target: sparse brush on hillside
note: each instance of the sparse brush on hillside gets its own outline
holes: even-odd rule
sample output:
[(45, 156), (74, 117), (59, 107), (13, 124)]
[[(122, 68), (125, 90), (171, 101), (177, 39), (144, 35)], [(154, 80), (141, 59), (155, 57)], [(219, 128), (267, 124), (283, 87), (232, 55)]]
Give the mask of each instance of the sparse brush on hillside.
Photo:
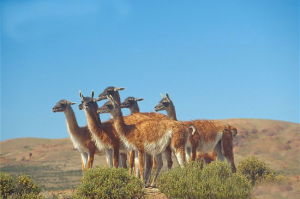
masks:
[(202, 164), (196, 162), (190, 163), (184, 168), (180, 168), (178, 167), (164, 173), (160, 177), (158, 181), (158, 185), (159, 189), (171, 199), (249, 199), (252, 188), (250, 183), (247, 178), (242, 175), (238, 173), (232, 173), (229, 165), (224, 162), (220, 162), (216, 161), (202, 168)]
[(143, 183), (137, 178), (133, 176), (129, 175), (127, 170), (119, 168), (106, 168), (96, 167), (85, 172), (81, 184), (77, 188), (76, 192), (73, 197), (76, 199), (112, 199), (110, 198), (119, 199), (137, 199), (143, 197)]
[(6, 173), (0, 172), (0, 196), (4, 199), (33, 199), (42, 199), (43, 197), (39, 195), (41, 190), (38, 186), (29, 176), (25, 175), (21, 175), (17, 177), (11, 176), (12, 175)]
[(279, 181), (281, 177), (264, 162), (259, 160), (255, 157), (253, 156), (251, 156), (241, 161), (238, 166), (238, 172), (245, 176), (251, 183), (253, 185), (263, 182), (274, 182)]

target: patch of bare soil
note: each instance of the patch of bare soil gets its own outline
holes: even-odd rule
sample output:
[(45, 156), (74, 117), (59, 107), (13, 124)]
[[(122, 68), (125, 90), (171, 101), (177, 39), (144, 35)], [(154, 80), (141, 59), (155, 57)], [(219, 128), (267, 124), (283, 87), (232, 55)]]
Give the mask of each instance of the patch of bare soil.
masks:
[(145, 188), (145, 199), (168, 199), (164, 194), (159, 191), (159, 189), (155, 188)]

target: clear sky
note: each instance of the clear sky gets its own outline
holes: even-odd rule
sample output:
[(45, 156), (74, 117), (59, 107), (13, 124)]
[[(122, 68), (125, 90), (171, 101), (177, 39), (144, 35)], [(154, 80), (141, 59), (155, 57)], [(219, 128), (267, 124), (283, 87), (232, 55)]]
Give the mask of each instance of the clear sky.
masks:
[[(212, 119), (235, 118), (260, 118), (299, 122), (299, 0), (217, 0), (173, 1), (81, 0), (29, 0), (23, 1), (1, 0), (1, 140), (19, 137), (34, 137), (57, 138), (67, 137), (64, 114), (60, 113), (52, 113), (51, 109), (56, 102), (63, 98), (76, 102), (80, 101), (78, 90), (82, 90), (86, 96), (93, 90), (98, 94), (107, 86), (126, 87), (121, 93), (122, 100), (128, 96), (143, 97), (144, 101), (140, 102), (141, 111), (151, 111), (160, 99), (160, 93), (168, 92), (175, 104), (179, 120), (188, 120), (201, 118)], [(86, 125), (84, 113), (75, 104), (74, 108), (80, 125)], [(109, 117), (104, 115), (103, 120)]]

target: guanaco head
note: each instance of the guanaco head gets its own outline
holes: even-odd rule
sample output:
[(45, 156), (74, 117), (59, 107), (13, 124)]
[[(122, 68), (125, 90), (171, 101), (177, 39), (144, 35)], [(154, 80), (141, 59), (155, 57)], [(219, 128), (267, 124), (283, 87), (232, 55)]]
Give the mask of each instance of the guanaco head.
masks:
[(63, 112), (69, 107), (74, 104), (76, 103), (63, 99), (59, 101), (58, 101), (52, 109), (53, 112)]
[(138, 106), (137, 102), (140, 101), (144, 100), (142, 99), (144, 98), (137, 98), (131, 97), (127, 97), (123, 102), (122, 104), (121, 102), (121, 108), (132, 108), (130, 107)]
[(166, 110), (167, 112), (169, 108), (172, 108), (173, 104), (173, 103), (170, 98), (168, 94), (165, 94), (159, 102), (155, 107), (155, 111), (161, 111)]
[(223, 133), (228, 133), (232, 135), (233, 137), (237, 135), (237, 128), (234, 127), (230, 125), (229, 125), (225, 127), (223, 131)]
[(107, 102), (103, 104), (100, 108), (98, 108), (97, 112), (98, 114), (111, 113), (113, 109), (112, 103), (109, 101), (107, 101)]
[(104, 111), (107, 112), (108, 112), (113, 116), (111, 117), (115, 118), (119, 116), (123, 117), (122, 116), (121, 108), (119, 104), (114, 98), (112, 95), (108, 95), (107, 98), (109, 101), (103, 105), (105, 105)]
[(119, 102), (120, 102), (120, 97), (119, 92), (120, 90), (124, 90), (124, 88), (121, 88), (111, 86), (107, 87), (101, 94), (100, 93), (97, 99), (97, 101), (103, 100), (108, 98), (108, 95), (110, 95), (116, 100)]
[(94, 92), (93, 90), (90, 97), (87, 97), (83, 96), (82, 92), (80, 91), (81, 104), (79, 105), (79, 109), (84, 110), (90, 113), (96, 113), (98, 108), (98, 106), (95, 98), (94, 97)]
[(131, 112), (132, 113), (136, 113), (140, 112), (138, 103), (136, 102), (141, 101), (144, 99), (142, 98), (136, 98), (132, 97), (128, 97), (123, 101), (125, 102), (121, 103), (121, 108), (129, 108)]

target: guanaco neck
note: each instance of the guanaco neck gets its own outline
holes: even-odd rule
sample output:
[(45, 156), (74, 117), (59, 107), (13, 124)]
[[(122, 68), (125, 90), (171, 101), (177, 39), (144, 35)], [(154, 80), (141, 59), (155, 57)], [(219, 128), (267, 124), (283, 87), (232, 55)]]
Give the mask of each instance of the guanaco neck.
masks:
[(101, 125), (101, 121), (99, 115), (95, 112), (97, 111), (89, 111), (85, 110), (85, 112), (87, 120), (88, 127), (91, 133), (101, 133), (102, 131)]
[(129, 107), (131, 114), (135, 113), (139, 113), (140, 112), (139, 107), (137, 103), (135, 103), (135, 104)]
[(169, 118), (173, 120), (177, 120), (176, 112), (174, 104), (171, 102), (168, 109), (167, 110), (167, 114)]
[(112, 114), (113, 120), (114, 120), (114, 124), (116, 131), (119, 135), (126, 135), (126, 125), (124, 121), (123, 115), (121, 109), (119, 105), (115, 105), (115, 108)]
[(75, 114), (71, 106), (67, 106), (66, 110), (64, 112), (66, 118), (66, 122), (68, 127), (69, 133), (73, 135), (77, 135), (79, 130), (79, 128), (76, 118)]

